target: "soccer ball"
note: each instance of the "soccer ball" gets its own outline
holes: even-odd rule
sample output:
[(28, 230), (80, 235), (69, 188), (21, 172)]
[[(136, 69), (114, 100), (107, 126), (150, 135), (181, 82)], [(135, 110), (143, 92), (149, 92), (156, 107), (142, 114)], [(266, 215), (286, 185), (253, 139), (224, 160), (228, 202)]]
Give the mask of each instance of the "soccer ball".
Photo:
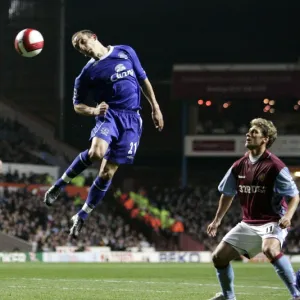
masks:
[(34, 29), (27, 28), (19, 32), (16, 37), (14, 45), (17, 52), (21, 55), (25, 57), (30, 57), (28, 58), (34, 57), (39, 54), (42, 50), (44, 45), (44, 40), (42, 34), (38, 31)]

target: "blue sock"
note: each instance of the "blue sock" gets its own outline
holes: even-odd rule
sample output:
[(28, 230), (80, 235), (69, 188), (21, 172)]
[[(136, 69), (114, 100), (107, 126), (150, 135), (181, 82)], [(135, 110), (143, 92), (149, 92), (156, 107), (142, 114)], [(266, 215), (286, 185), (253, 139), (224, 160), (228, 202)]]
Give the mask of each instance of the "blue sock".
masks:
[(223, 295), (226, 299), (233, 299), (235, 298), (234, 287), (234, 272), (232, 267), (230, 263), (227, 267), (223, 268), (216, 268), (216, 271), (219, 282), (220, 283)]
[(58, 179), (54, 185), (60, 188), (61, 188), (66, 185), (74, 178), (91, 165), (92, 163), (89, 159), (88, 154), (88, 150), (86, 150), (78, 155), (71, 164), (65, 172), (60, 179)]
[(295, 297), (300, 295), (300, 293), (296, 287), (296, 276), (292, 266), (288, 258), (281, 253), (270, 263), (272, 263), (274, 267), (276, 272), (281, 279), (285, 284), (289, 291), (292, 296)]
[(81, 210), (77, 213), (83, 220), (87, 219), (88, 215), (100, 202), (104, 197), (112, 181), (113, 180), (105, 180), (100, 177), (97, 177), (93, 183), (90, 189), (88, 194), (87, 199)]

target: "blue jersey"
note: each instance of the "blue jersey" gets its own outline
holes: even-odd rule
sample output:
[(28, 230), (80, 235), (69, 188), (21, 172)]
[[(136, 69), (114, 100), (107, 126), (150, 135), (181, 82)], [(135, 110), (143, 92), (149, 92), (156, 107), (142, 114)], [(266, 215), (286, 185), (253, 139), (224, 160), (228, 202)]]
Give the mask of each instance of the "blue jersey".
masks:
[(122, 45), (117, 46), (111, 46), (108, 53), (97, 61), (93, 58), (87, 63), (75, 81), (73, 101), (74, 104), (84, 103), (90, 90), (93, 94), (94, 101), (98, 104), (103, 101), (105, 101), (109, 105), (110, 109), (127, 110), (131, 110), (135, 111), (140, 109), (140, 100), (141, 96), (139, 83), (142, 83), (147, 77), (135, 52), (130, 46)]

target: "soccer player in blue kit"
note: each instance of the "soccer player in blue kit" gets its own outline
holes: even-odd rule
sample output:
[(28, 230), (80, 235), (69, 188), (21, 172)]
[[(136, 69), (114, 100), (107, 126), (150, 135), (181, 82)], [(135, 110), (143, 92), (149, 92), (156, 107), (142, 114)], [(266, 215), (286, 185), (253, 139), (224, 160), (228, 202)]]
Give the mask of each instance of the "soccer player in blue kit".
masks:
[[(91, 132), (90, 138), (91, 144), (90, 148), (80, 153), (74, 160), (62, 176), (45, 194), (44, 201), (46, 205), (51, 206), (58, 197), (62, 188), (66, 185), (75, 177), (97, 160), (102, 160), (98, 177), (94, 181), (90, 189), (85, 203), (79, 212), (72, 217), (72, 226), (70, 230), (70, 235), (76, 238), (79, 234), (85, 221), (88, 216), (105, 195), (120, 164), (132, 164), (137, 150), (142, 132), (142, 121), (139, 111), (141, 107), (140, 100), (142, 91), (152, 107), (152, 118), (155, 126), (160, 132), (164, 126), (163, 117), (150, 82), (147, 77), (135, 52), (130, 46), (122, 45), (105, 47), (99, 42), (95, 33), (89, 30), (82, 30), (73, 34), (72, 41), (74, 48), (84, 55), (91, 58), (75, 81), (73, 101), (75, 112), (81, 115), (95, 117), (97, 123)], [(91, 107), (84, 104), (89, 92), (92, 92), (97, 107)]]
[(218, 209), (214, 219), (207, 229), (208, 236), (215, 237), (222, 220), (236, 195), (238, 195), (243, 213), (243, 219), (225, 235), (212, 256), (213, 261), (222, 292), (215, 295), (211, 300), (223, 300), (227, 299), (236, 300), (234, 289), (234, 273), (230, 262), (242, 255), (250, 258), (262, 252), (266, 255), (278, 275), (285, 285), (294, 300), (300, 300), (300, 293), (295, 274), (289, 259), (282, 252), (282, 245), (288, 233), (288, 229), (291, 225), (291, 220), (299, 204), (299, 192), (290, 174), (288, 169), (282, 161), (268, 150), (277, 138), (277, 130), (271, 121), (260, 118), (251, 121), (251, 126), (246, 136), (246, 146), (249, 151), (240, 159), (235, 162), (225, 175), (218, 188), (221, 193)]

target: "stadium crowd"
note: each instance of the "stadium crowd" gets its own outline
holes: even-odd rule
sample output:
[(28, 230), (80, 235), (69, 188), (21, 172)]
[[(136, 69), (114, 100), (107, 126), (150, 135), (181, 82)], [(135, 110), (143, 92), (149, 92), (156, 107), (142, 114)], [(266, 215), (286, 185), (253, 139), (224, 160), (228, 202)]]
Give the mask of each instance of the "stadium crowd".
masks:
[[(71, 241), (68, 236), (68, 232), (70, 225), (70, 219), (82, 205), (82, 199), (71, 198), (64, 194), (55, 206), (49, 210), (45, 207), (42, 201), (43, 195), (33, 193), (26, 190), (10, 191), (4, 187), (4, 192), (0, 194), (0, 230), (31, 242), (36, 251), (47, 251), (54, 250), (58, 246), (77, 244), (88, 246), (95, 245), (109, 246), (114, 250), (122, 250), (132, 247), (145, 247), (150, 245), (143, 233), (132, 229), (128, 223), (113, 205), (107, 205), (107, 200), (93, 213), (84, 227), (79, 242)], [(238, 201), (234, 201), (232, 206), (226, 215), (215, 239), (209, 238), (206, 233), (207, 226), (214, 216), (218, 204), (219, 196), (217, 189), (217, 182), (210, 181), (207, 184), (201, 181), (201, 186), (184, 188), (151, 186), (139, 191), (146, 195), (151, 203), (151, 210), (169, 211), (171, 218), (184, 224), (184, 231), (197, 239), (208, 250), (213, 250), (225, 234), (237, 223), (241, 220), (241, 211)], [(46, 164), (39, 156), (35, 155), (36, 152), (54, 154), (56, 153), (40, 139), (16, 121), (0, 118), (0, 145), (1, 161), (8, 162)], [(228, 133), (245, 133), (248, 128), (246, 124), (235, 124), (225, 120), (218, 122), (204, 121), (197, 128), (197, 133), (223, 134)], [(26, 175), (15, 171), (0, 175), (0, 182), (35, 184), (52, 184), (53, 179), (47, 174), (32, 174)], [(293, 225), (288, 236), (284, 249), (289, 253), (300, 253), (300, 210), (299, 208), (293, 220)], [(92, 184), (94, 177), (91, 173), (80, 183), (88, 186)], [(284, 132), (285, 128), (281, 128), (279, 123), (279, 131)], [(167, 230), (163, 225), (161, 230)]]
[[(213, 219), (218, 205), (219, 197), (219, 193), (217, 190), (217, 182), (214, 183), (196, 187), (178, 188), (161, 188), (155, 187), (148, 191), (148, 196), (152, 202), (159, 207), (167, 207), (174, 217), (182, 221), (185, 227), (185, 232), (189, 234), (201, 242), (206, 250), (213, 251), (224, 235), (242, 219), (241, 209), (238, 199), (234, 200), (230, 208), (225, 216), (219, 229), (216, 238), (209, 238), (206, 233), (207, 226)], [(300, 206), (294, 216), (291, 229), (284, 245), (285, 252), (290, 253), (300, 253)]]
[(50, 184), (53, 182), (53, 178), (48, 174), (46, 173), (42, 174), (38, 174), (33, 172), (31, 172), (27, 175), (28, 174), (22, 173), (20, 174), (18, 170), (16, 170), (12, 172), (10, 171), (6, 173), (0, 173), (0, 184), (1, 182), (12, 183), (33, 184)]
[(35, 192), (30, 192), (25, 189), (20, 189), (16, 191), (10, 191), (6, 188), (0, 197), (0, 230), (7, 234), (12, 235), (30, 242), (33, 247), (33, 251), (41, 252), (46, 251), (55, 251), (57, 246), (78, 246), (82, 247), (91, 246), (109, 246), (113, 250), (124, 250), (131, 247), (149, 247), (150, 245), (144, 236), (131, 228), (118, 213), (104, 202), (90, 217), (84, 227), (78, 240), (71, 240), (68, 234), (70, 226), (70, 219), (78, 210), (82, 204), (81, 199), (70, 197), (63, 193), (59, 200), (55, 204), (52, 209), (47, 209), (43, 202), (43, 195)]
[[(136, 227), (132, 228), (130, 223), (116, 207), (116, 203), (110, 194), (99, 207), (92, 214), (86, 223), (80, 236), (79, 240), (70, 240), (68, 233), (70, 226), (70, 218), (78, 211), (82, 204), (82, 199), (75, 197), (70, 197), (63, 193), (60, 198), (51, 209), (46, 208), (42, 201), (43, 195), (35, 191), (30, 192), (25, 189), (10, 191), (5, 188), (0, 199), (0, 231), (23, 239), (32, 243), (34, 251), (55, 251), (56, 246), (65, 246), (78, 245), (82, 247), (89, 246), (108, 246), (115, 250), (123, 250), (133, 247), (143, 248), (151, 246), (151, 240), (147, 239), (142, 230)], [(185, 233), (191, 235), (203, 245), (204, 249), (212, 251), (224, 235), (237, 223), (241, 220), (241, 212), (238, 200), (234, 201), (223, 221), (216, 238), (209, 238), (206, 233), (207, 226), (214, 216), (218, 203), (219, 195), (216, 188), (216, 183), (209, 186), (180, 188), (165, 188), (153, 187), (145, 192), (152, 205), (160, 209), (166, 209), (171, 213), (172, 217), (184, 224)], [(293, 224), (285, 244), (285, 252), (290, 253), (300, 253), (300, 208), (293, 219)]]
[[(17, 170), (13, 171), (9, 171), (6, 173), (1, 173), (0, 171), (0, 184), (1, 182), (12, 183), (33, 184), (44, 184), (49, 185), (53, 184), (54, 180), (52, 176), (50, 174), (46, 173), (39, 174), (32, 172), (28, 173), (30, 174), (21, 173)], [(74, 179), (70, 184), (78, 186), (90, 186), (94, 180), (94, 177), (92, 173), (89, 173), (87, 176), (81, 175)]]
[(194, 237), (195, 239), (200, 241), (206, 250), (213, 250), (227, 231), (242, 219), (238, 201), (234, 201), (232, 206), (223, 220), (222, 226), (219, 229), (218, 235), (215, 239), (209, 238), (206, 233), (207, 226), (213, 218), (217, 208), (219, 198), (219, 194), (217, 190), (217, 183), (211, 183), (203, 186), (180, 188), (164, 188), (154, 187), (148, 190), (148, 197), (158, 208), (166, 207), (175, 218), (183, 223), (185, 227), (185, 232)]

